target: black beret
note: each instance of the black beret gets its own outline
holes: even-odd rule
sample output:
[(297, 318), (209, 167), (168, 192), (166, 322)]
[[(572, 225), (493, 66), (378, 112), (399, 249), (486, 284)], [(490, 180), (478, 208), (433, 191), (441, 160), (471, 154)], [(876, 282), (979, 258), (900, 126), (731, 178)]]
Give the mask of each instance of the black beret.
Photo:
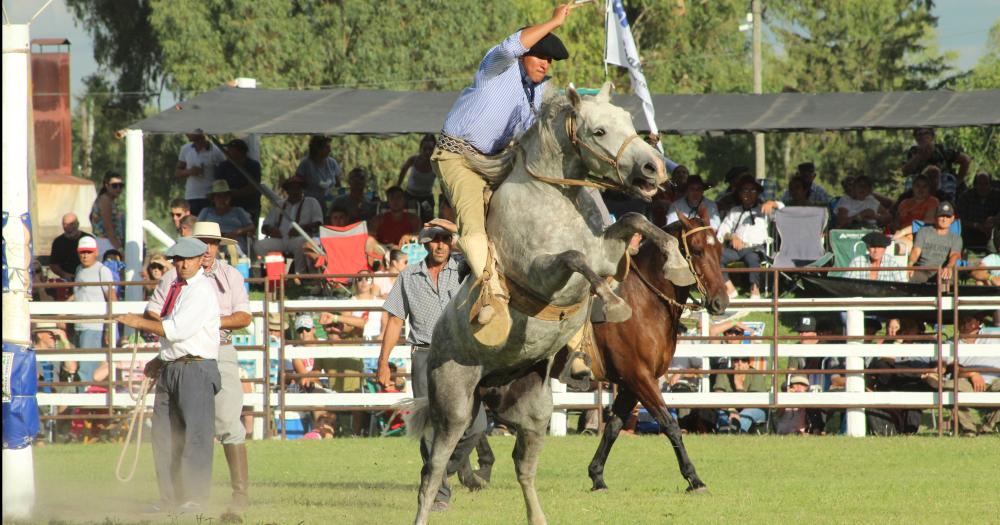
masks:
[(884, 234), (876, 232), (871, 232), (866, 234), (862, 239), (865, 244), (870, 247), (884, 247), (882, 248), (889, 247), (890, 241)]
[(569, 56), (568, 52), (561, 40), (555, 34), (548, 33), (525, 53), (525, 56), (534, 56), (540, 58), (548, 58), (554, 60), (566, 60)]

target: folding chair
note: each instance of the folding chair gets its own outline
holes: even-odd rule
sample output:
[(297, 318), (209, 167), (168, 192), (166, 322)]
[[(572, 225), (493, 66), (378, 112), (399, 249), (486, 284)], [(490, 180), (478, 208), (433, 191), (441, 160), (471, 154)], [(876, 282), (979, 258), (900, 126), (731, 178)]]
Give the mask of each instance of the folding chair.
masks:
[(822, 257), (825, 253), (823, 242), (828, 216), (827, 208), (821, 207), (796, 207), (785, 207), (775, 212), (774, 221), (779, 236), (779, 250), (774, 257), (773, 266), (781, 268), (788, 267), (801, 267), (813, 262)]
[[(366, 244), (368, 240), (368, 235), (366, 223), (362, 221), (344, 227), (326, 226), (321, 226), (319, 234), (321, 244), (325, 254), (317, 260), (316, 266), (322, 269), (323, 273), (344, 274), (352, 274), (369, 269), (368, 258), (366, 251)], [(349, 282), (347, 277), (330, 278), (330, 282), (336, 286), (344, 286)]]

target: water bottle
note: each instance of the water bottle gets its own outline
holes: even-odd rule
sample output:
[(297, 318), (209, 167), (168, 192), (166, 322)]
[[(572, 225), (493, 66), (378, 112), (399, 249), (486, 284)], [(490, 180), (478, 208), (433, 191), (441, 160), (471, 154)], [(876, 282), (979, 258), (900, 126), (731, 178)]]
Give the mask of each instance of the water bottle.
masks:
[[(250, 260), (245, 256), (240, 256), (237, 260), (235, 267), (246, 280), (250, 277)], [(244, 286), (247, 292), (249, 293), (249, 283), (245, 281)]]

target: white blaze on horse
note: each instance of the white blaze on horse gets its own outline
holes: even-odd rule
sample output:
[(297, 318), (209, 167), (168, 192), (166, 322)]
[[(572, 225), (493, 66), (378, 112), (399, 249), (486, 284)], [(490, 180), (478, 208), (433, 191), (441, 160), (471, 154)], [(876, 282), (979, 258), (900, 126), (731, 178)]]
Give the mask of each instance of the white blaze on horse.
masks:
[(423, 469), (415, 523), (425, 524), (434, 498), (445, 472), (446, 464), (461, 435), (475, 416), (479, 386), (509, 385), (496, 417), (516, 429), (515, 466), (531, 524), (546, 523), (534, 486), (538, 456), (553, 407), (548, 377), (553, 357), (588, 321), (590, 296), (595, 293), (601, 300), (604, 317), (611, 322), (629, 319), (632, 310), (611, 289), (605, 278), (615, 275), (632, 235), (639, 232), (665, 253), (677, 253), (676, 240), (636, 213), (627, 214), (605, 230), (600, 210), (585, 186), (612, 187), (649, 200), (666, 178), (661, 155), (637, 136), (628, 112), (611, 104), (609, 83), (595, 96), (581, 96), (570, 86), (565, 95), (547, 94), (536, 124), (521, 139), (520, 146), (499, 159), (472, 166), (485, 175), (505, 179), (491, 196), (486, 228), (496, 248), (496, 255), (509, 289), (512, 326), (504, 344), (486, 348), (473, 337), (469, 313), (478, 293), (478, 284), (469, 278), (439, 321), (433, 335), (428, 364), (429, 399), (415, 401), (410, 431), (419, 434), (425, 421), (433, 426), (434, 435), (430, 461)]

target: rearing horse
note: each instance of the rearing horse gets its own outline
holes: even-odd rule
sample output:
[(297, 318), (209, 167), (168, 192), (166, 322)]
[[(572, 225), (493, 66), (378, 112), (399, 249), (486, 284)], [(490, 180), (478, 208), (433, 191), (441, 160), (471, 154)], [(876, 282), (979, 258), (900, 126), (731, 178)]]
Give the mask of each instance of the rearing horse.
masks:
[[(610, 84), (605, 84), (598, 96), (582, 97), (570, 86), (565, 97), (548, 92), (535, 125), (522, 138), (516, 153), (493, 167), (495, 174), (510, 173), (492, 196), (486, 228), (497, 249), (496, 254), (510, 291), (511, 328), (507, 340), (497, 347), (484, 347), (472, 336), (469, 312), (478, 294), (479, 283), (467, 280), (435, 326), (428, 361), (429, 396), (425, 404), (416, 399), (409, 428), (419, 435), (428, 419), (434, 429), (431, 457), (423, 469), (415, 524), (425, 524), (435, 494), (443, 478), (447, 462), (461, 435), (477, 412), (479, 386), (510, 385), (496, 415), (518, 431), (513, 457), (531, 524), (546, 523), (534, 484), (537, 461), (552, 408), (549, 374), (553, 357), (586, 322), (591, 293), (603, 299), (603, 313), (609, 321), (624, 321), (632, 315), (629, 306), (611, 290), (605, 278), (615, 274), (632, 234), (641, 233), (665, 253), (677, 241), (638, 214), (627, 214), (605, 230), (597, 204), (583, 186), (615, 187), (648, 200), (665, 180), (665, 170), (659, 152), (639, 139), (628, 113), (610, 103)], [(489, 171), (489, 166), (475, 166), (480, 171)]]
[[(677, 421), (670, 415), (660, 392), (658, 381), (667, 371), (676, 349), (678, 324), (683, 306), (689, 296), (689, 287), (676, 287), (656, 271), (663, 263), (662, 255), (652, 246), (643, 245), (633, 261), (633, 270), (622, 283), (617, 292), (633, 309), (633, 318), (621, 323), (603, 323), (594, 325), (596, 348), (600, 365), (593, 368), (599, 380), (603, 379), (617, 384), (619, 388), (599, 446), (588, 470), (593, 483), (592, 490), (607, 490), (603, 474), (610, 450), (637, 402), (641, 402), (658, 423), (672, 445), (682, 474), (687, 481), (689, 492), (702, 492), (706, 490), (686, 452)], [(722, 244), (716, 236), (714, 230), (697, 217), (689, 219), (678, 212), (679, 221), (667, 230), (680, 238), (683, 252), (694, 275), (709, 313), (718, 314), (725, 310), (729, 301), (721, 271)]]

